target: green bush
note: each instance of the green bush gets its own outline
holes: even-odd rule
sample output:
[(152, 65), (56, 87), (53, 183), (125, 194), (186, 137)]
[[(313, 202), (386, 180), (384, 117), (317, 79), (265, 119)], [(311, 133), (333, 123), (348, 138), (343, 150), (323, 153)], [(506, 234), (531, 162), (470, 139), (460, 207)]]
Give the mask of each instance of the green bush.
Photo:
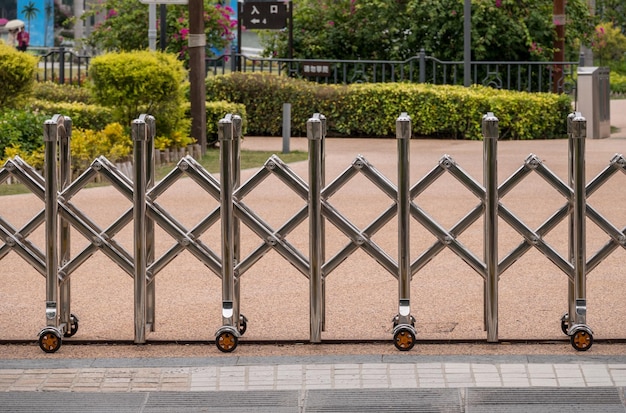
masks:
[(49, 82), (36, 82), (34, 87), (33, 94), (35, 98), (53, 102), (75, 102), (89, 104), (93, 104), (94, 102), (89, 89), (75, 85), (65, 84), (60, 84), (47, 81)]
[(626, 75), (612, 72), (610, 74), (610, 84), (611, 92), (618, 95), (622, 95), (626, 94)]
[(168, 136), (174, 132), (189, 133), (190, 121), (185, 115), (184, 95), (186, 75), (183, 65), (174, 55), (158, 52), (139, 51), (135, 52), (109, 53), (91, 59), (89, 85), (95, 101), (99, 104), (111, 108), (113, 115), (113, 120), (125, 126), (130, 127), (131, 122), (144, 112), (154, 116), (156, 120), (157, 135)]
[(242, 73), (238, 72), (222, 76), (214, 76), (207, 78), (206, 85), (207, 100), (226, 101), (244, 104), (246, 111), (248, 132), (257, 135), (280, 136), (282, 128), (282, 104), (291, 102), (292, 134), (297, 135), (306, 135), (306, 122), (314, 112), (328, 113), (329, 106), (342, 88), (337, 86), (327, 86), (281, 76), (259, 73)]
[(566, 118), (571, 109), (569, 96), (544, 93), (532, 93), (500, 90), (479, 86), (470, 87), (404, 83), (373, 83), (344, 86), (322, 85), (276, 75), (234, 73), (207, 79), (207, 96), (214, 99), (231, 101), (245, 105), (248, 122), (248, 134), (279, 136), (282, 125), (282, 103), (287, 102), (292, 103), (292, 130), (294, 135), (306, 135), (306, 122), (313, 113), (320, 112), (327, 116), (328, 136), (337, 135), (384, 137), (395, 136), (395, 121), (401, 112), (407, 112), (412, 118), (413, 134), (420, 136), (471, 139), (481, 139), (481, 118), (486, 112), (491, 111), (500, 119), (500, 131), (503, 139), (538, 139), (564, 137), (566, 133)]
[(29, 111), (13, 109), (7, 109), (0, 113), (0, 159), (4, 159), (8, 157), (7, 152), (8, 148), (21, 148), (24, 152), (29, 153), (35, 151), (43, 146), (43, 133), (44, 123), (49, 117), (37, 111)]
[(37, 59), (30, 54), (17, 51), (14, 47), (0, 43), (0, 108), (11, 107), (22, 104), (31, 95), (34, 82), (37, 64)]
[[(72, 119), (73, 126), (77, 128), (99, 130), (104, 129), (109, 123), (113, 123), (113, 110), (110, 108), (91, 104), (79, 103), (73, 103), (61, 101), (51, 101), (34, 99), (31, 104), (31, 107), (46, 115), (46, 118), (50, 118), (56, 114), (62, 114)], [(125, 127), (130, 128), (129, 124)]]

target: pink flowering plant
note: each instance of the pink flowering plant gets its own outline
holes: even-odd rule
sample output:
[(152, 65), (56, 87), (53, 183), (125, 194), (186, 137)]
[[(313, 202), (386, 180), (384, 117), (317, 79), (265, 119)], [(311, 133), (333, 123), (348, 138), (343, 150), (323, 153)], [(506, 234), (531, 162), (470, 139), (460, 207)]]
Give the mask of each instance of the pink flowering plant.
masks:
[[(86, 41), (87, 45), (97, 50), (112, 51), (127, 51), (147, 49), (149, 45), (148, 30), (148, 5), (141, 3), (137, 0), (100, 0), (89, 9), (83, 16), (83, 20), (97, 15), (105, 15), (104, 21), (96, 25)], [(233, 11), (230, 7), (221, 5), (215, 0), (204, 0), (204, 21), (207, 49), (206, 53), (209, 57), (213, 50), (223, 50), (234, 37), (236, 22), (232, 20)], [(188, 57), (187, 47), (189, 32), (188, 5), (167, 5), (166, 37), (167, 41), (166, 51), (174, 53), (181, 59), (187, 61)], [(160, 22), (157, 20), (157, 49), (160, 38)]]
[[(233, 18), (233, 10), (228, 6), (213, 3), (209, 1), (205, 1), (204, 14), (204, 22), (206, 38), (206, 43), (209, 47), (206, 51), (207, 56), (215, 55), (213, 50), (223, 50), (234, 39), (236, 32), (236, 22)], [(188, 11), (187, 7), (178, 7), (176, 12), (168, 13), (167, 30), (169, 36), (166, 50), (177, 54), (180, 59), (188, 63), (189, 57), (188, 48), (189, 28)]]

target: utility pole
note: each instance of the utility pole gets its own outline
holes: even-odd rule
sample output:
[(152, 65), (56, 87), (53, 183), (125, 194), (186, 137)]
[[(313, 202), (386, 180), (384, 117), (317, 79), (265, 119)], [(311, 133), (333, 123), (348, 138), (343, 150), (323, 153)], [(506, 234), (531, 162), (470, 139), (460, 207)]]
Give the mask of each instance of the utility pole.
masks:
[(553, 22), (555, 26), (556, 36), (554, 44), (554, 56), (553, 60), (556, 66), (553, 71), (553, 82), (552, 93), (560, 93), (559, 87), (562, 83), (563, 69), (563, 65), (565, 54), (565, 25), (566, 21), (565, 8), (565, 0), (553, 0)]
[(190, 92), (191, 114), (192, 119), (191, 132), (192, 137), (198, 141), (201, 147), (202, 155), (206, 153), (207, 146), (206, 133), (206, 117), (205, 62), (205, 57), (206, 37), (204, 31), (204, 7), (203, 0), (189, 0), (189, 17), (190, 33), (188, 39), (188, 47), (190, 59), (189, 63), (190, 69), (189, 80), (190, 78)]
[(471, 86), (471, 0), (464, 0), (464, 86), (467, 87)]
[(149, 3), (149, 24), (148, 28), (149, 48), (150, 51), (156, 51), (156, 39), (157, 35), (156, 22), (156, 3)]

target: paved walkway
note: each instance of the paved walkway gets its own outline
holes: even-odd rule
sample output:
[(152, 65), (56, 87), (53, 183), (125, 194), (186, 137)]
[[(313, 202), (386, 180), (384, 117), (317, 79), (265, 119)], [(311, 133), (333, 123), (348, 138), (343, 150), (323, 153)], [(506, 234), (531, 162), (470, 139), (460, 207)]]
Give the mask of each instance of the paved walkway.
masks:
[(305, 390), (312, 389), (356, 389), (506, 387), (626, 387), (626, 356), (572, 357), (568, 356), (397, 356), (280, 357), (240, 358), (197, 358), (56, 360), (0, 360), (0, 392), (25, 391), (120, 392), (185, 391)]
[(393, 356), (245, 357), (215, 358), (0, 360), (0, 412), (31, 412), (43, 408), (49, 412), (90, 412), (109, 411), (131, 412), (224, 411), (268, 412), (371, 411), (435, 412), (520, 411), (557, 412), (581, 409), (596, 412), (625, 412), (624, 391), (626, 384), (626, 356), (420, 356), (400, 354)]

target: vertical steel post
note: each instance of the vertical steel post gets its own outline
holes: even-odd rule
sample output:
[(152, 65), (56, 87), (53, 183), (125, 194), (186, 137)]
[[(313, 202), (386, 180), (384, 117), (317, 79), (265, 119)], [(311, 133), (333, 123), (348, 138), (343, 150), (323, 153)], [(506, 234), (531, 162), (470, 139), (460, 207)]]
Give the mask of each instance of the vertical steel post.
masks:
[(134, 225), (134, 324), (135, 336), (134, 343), (139, 344), (144, 344), (146, 340), (147, 309), (147, 299), (146, 295), (147, 289), (146, 269), (147, 265), (146, 240), (146, 205), (145, 201), (146, 189), (146, 154), (148, 128), (144, 119), (135, 119), (132, 124), (132, 134), (134, 145), (133, 155), (134, 159), (133, 211)]
[[(72, 122), (70, 118), (64, 116), (64, 132), (59, 138), (59, 147), (60, 191), (62, 191), (70, 185), (72, 179), (71, 156), (70, 145), (72, 126)], [(61, 216), (58, 218), (59, 228), (59, 262), (61, 266), (65, 265), (70, 259), (71, 236), (70, 225), (66, 219)], [(59, 301), (60, 305), (60, 322), (67, 326), (71, 326), (71, 280), (68, 278), (61, 284)]]
[(585, 149), (586, 127), (586, 119), (578, 113), (572, 120), (572, 130), (574, 171), (573, 182), (574, 187), (573, 216), (574, 223), (573, 228), (573, 242), (574, 286), (575, 293), (576, 307), (574, 321), (575, 324), (582, 325), (586, 324), (586, 205), (585, 160), (584, 153)]
[[(571, 188), (574, 188), (574, 171), (575, 167), (574, 154), (573, 121), (577, 114), (573, 113), (569, 113), (567, 120), (568, 146), (568, 183)], [(576, 294), (574, 280), (568, 277), (568, 313), (563, 317), (566, 324), (571, 325), (570, 320), (574, 320), (574, 315), (576, 311)], [(570, 212), (568, 222), (568, 257), (573, 266), (575, 265), (574, 253), (575, 249), (573, 244), (574, 236), (574, 218), (573, 213)]]
[[(321, 122), (322, 132), (320, 143), (321, 159), (321, 179), (320, 183), (322, 189), (326, 186), (325, 172), (325, 142), (327, 131), (327, 121), (325, 115), (319, 113), (319, 118)], [(321, 327), (322, 331), (326, 331), (326, 298), (326, 287), (325, 276), (322, 271), (322, 283), (321, 298), (322, 302), (321, 307), (322, 316)], [(322, 215), (320, 218), (320, 226), (321, 230), (320, 234), (321, 240), (321, 248), (320, 265), (323, 265), (326, 261), (326, 257), (325, 253), (326, 249), (326, 245), (325, 241), (326, 237), (325, 224), (326, 220)]]
[(282, 110), (282, 153), (286, 154), (290, 153), (291, 126), (291, 103), (283, 103)]
[(46, 325), (49, 327), (58, 327), (58, 321), (58, 246), (57, 242), (58, 232), (58, 223), (57, 219), (58, 213), (57, 187), (58, 183), (57, 170), (57, 148), (59, 128), (64, 127), (58, 123), (64, 122), (61, 115), (56, 115), (51, 119), (44, 122), (45, 168), (45, 243), (46, 275)]
[(485, 292), (485, 303), (487, 338), (487, 342), (498, 342), (498, 336), (498, 210), (499, 204), (497, 170), (497, 141), (499, 136), (498, 119), (493, 113), (489, 112), (482, 118), (482, 130), (484, 141), (484, 151), (483, 155), (485, 195), (484, 230), (484, 255), (486, 267)]
[[(240, 186), (241, 174), (240, 149), (242, 134), (242, 118), (238, 115), (232, 115), (233, 129), (233, 148), (231, 156), (232, 190), (236, 190)], [(241, 247), (240, 220), (235, 216), (233, 211), (233, 263), (235, 267), (239, 263)], [(236, 271), (234, 274), (234, 311), (233, 316), (236, 324), (240, 325), (242, 321), (240, 306), (240, 293), (241, 287), (239, 275)]]
[(411, 120), (407, 113), (403, 113), (396, 119), (396, 131), (398, 158), (398, 186), (397, 199), (398, 211), (397, 215), (398, 219), (398, 273), (399, 320), (399, 324), (410, 324), (410, 291), (411, 271), (410, 248), (410, 155), (409, 149), (411, 133)]
[(321, 149), (322, 133), (322, 122), (318, 115), (307, 120), (307, 137), (309, 141), (309, 222), (310, 244), (309, 251), (310, 271), (309, 275), (310, 287), (310, 342), (315, 343), (321, 343), (322, 319), (322, 274), (321, 270), (322, 252), (321, 207), (322, 153)]
[[(155, 117), (148, 115), (141, 115), (140, 118), (146, 122), (147, 126), (146, 149), (146, 192), (154, 186), (155, 176), (154, 140), (156, 133)], [(147, 284), (146, 297), (146, 321), (150, 332), (155, 332), (156, 292), (155, 279), (153, 279)], [(145, 247), (146, 253), (146, 267), (148, 267), (153, 263), (155, 256), (155, 224), (153, 219), (146, 216), (146, 243)]]
[(234, 313), (234, 294), (235, 290), (234, 271), (234, 219), (232, 198), (233, 190), (233, 174), (231, 170), (233, 158), (233, 125), (231, 117), (227, 116), (218, 122), (218, 135), (220, 143), (220, 178), (222, 246), (222, 311), (223, 325), (230, 326), (235, 326)]

